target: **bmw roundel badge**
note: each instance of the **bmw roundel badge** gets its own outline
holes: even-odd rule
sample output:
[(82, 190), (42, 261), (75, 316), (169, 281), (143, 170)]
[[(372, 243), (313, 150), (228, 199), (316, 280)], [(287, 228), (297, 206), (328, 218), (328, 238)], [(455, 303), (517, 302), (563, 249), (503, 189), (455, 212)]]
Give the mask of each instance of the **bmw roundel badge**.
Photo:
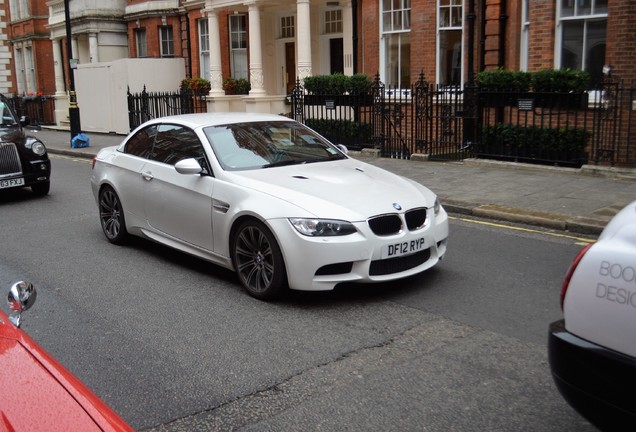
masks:
[(393, 203), (393, 205), (394, 209), (398, 210), (398, 211), (402, 209), (401, 205), (397, 203)]

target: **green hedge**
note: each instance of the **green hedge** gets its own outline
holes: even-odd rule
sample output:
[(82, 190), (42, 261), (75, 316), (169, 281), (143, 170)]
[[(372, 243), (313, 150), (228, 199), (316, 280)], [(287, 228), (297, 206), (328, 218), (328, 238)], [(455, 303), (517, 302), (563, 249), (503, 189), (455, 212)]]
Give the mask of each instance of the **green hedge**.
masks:
[(531, 79), (529, 72), (517, 71), (511, 71), (500, 68), (498, 69), (479, 72), (476, 76), (476, 81), (479, 88), (485, 91), (495, 91), (499, 90), (504, 91), (525, 92), (529, 91)]
[(339, 144), (367, 144), (371, 142), (372, 134), (372, 126), (364, 123), (342, 120), (320, 119), (306, 119), (305, 124), (319, 133), (334, 143)]
[(579, 128), (554, 128), (524, 127), (506, 124), (498, 124), (493, 126), (487, 126), (482, 129), (482, 150), (486, 153), (490, 153), (488, 148), (495, 149), (504, 156), (508, 154), (514, 156), (539, 157), (543, 155), (562, 155), (565, 160), (578, 161), (585, 158), (585, 150), (587, 143), (591, 136), (589, 131)]
[(561, 69), (555, 70), (547, 69), (532, 73), (531, 77), (532, 81), (532, 87), (535, 92), (545, 92), (580, 93), (588, 89), (590, 84), (590, 75), (586, 72), (581, 70)]
[(476, 77), (476, 81), (480, 90), (487, 91), (503, 91), (526, 92), (531, 90), (535, 92), (558, 92), (567, 93), (571, 92), (578, 93), (582, 92), (588, 89), (590, 84), (590, 74), (582, 70), (562, 69), (545, 69), (534, 72), (512, 71), (500, 69), (479, 72)]
[(371, 87), (371, 80), (366, 74), (356, 74), (352, 76), (347, 76), (341, 73), (337, 73), (330, 75), (318, 75), (305, 77), (303, 81), (304, 88), (309, 94), (322, 95), (364, 94), (368, 93)]

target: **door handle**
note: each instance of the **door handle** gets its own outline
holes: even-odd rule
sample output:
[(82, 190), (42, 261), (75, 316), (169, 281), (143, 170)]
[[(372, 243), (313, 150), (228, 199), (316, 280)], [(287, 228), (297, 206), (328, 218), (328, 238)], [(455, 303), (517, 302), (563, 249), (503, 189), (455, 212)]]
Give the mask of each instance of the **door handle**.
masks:
[(142, 172), (141, 175), (145, 180), (150, 181), (154, 178), (150, 171), (145, 171), (147, 172)]

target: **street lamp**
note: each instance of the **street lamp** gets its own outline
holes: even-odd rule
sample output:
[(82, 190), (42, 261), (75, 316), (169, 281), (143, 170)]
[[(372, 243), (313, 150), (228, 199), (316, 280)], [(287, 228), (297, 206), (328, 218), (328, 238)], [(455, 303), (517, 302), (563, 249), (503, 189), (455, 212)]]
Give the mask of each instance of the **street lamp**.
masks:
[(67, 51), (67, 55), (69, 63), (69, 114), (71, 138), (71, 146), (72, 144), (72, 139), (76, 136), (81, 133), (80, 114), (75, 91), (74, 70), (75, 65), (72, 62), (72, 55), (71, 28), (69, 0), (64, 0), (66, 32)]

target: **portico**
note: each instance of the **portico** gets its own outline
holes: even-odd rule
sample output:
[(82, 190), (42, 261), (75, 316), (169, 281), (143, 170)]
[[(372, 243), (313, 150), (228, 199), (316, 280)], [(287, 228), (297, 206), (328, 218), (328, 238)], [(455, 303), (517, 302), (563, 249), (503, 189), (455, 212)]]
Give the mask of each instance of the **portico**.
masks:
[[(237, 1), (233, 0), (206, 0), (203, 12), (207, 17), (209, 29), (210, 57), (209, 73), (211, 85), (208, 101), (208, 111), (213, 112), (241, 110), (239, 111), (284, 113), (289, 109), (285, 107), (285, 98), (294, 86), (296, 81), (312, 75), (340, 72), (347, 74), (353, 74), (352, 14), (350, 2), (299, 0), (280, 3), (268, 0)], [(220, 20), (242, 15), (246, 17), (247, 23), (246, 33), (247, 67), (251, 89), (248, 95), (225, 95), (223, 87), (224, 71), (234, 77), (232, 57), (229, 57), (231, 65), (224, 65), (222, 61), (228, 61), (228, 56), (223, 56), (223, 39), (227, 36), (230, 54), (236, 41), (231, 29), (228, 36), (223, 33)]]

